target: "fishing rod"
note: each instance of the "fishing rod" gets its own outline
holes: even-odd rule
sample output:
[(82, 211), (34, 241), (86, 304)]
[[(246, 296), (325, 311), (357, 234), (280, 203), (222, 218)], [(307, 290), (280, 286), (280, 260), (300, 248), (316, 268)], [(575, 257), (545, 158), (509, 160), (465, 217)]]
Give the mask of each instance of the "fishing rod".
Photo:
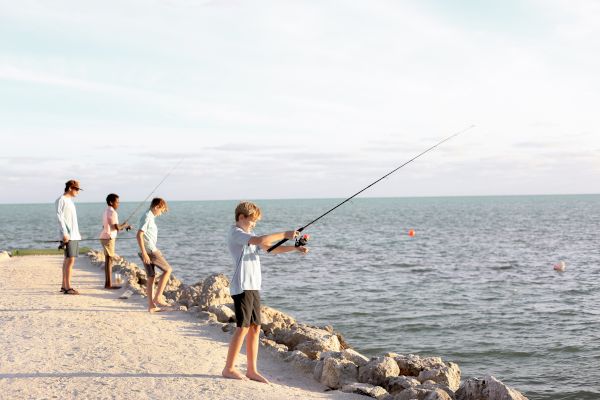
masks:
[(160, 186), (171, 174), (183, 161), (184, 159), (183, 157), (165, 176), (154, 188), (146, 198), (141, 202), (139, 204), (133, 212), (127, 217), (123, 223), (126, 224), (137, 212)]
[[(472, 125), (442, 140), (401, 165), (378, 179), (354, 194), (332, 208), (310, 222), (296, 231), (301, 232), (309, 226), (316, 222), (358, 195), (394, 173), (408, 164), (444, 143), (465, 132), (475, 127), (475, 125)], [(266, 252), (270, 252), (280, 246), (288, 240), (284, 238), (269, 248)], [(307, 238), (301, 243), (306, 243)]]

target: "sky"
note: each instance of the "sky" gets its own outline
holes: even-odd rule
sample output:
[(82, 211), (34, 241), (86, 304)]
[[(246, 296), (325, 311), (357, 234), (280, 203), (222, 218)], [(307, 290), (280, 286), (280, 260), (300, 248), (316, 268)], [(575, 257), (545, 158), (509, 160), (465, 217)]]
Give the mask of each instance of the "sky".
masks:
[(50, 203), (60, 195), (68, 179), (79, 179), (84, 190), (77, 200), (98, 203), (113, 191), (124, 201), (141, 201), (170, 172), (155, 194), (170, 200), (189, 200), (347, 197), (446, 137), (475, 124), (473, 128), (428, 153), (364, 193), (368, 197), (600, 193), (600, 23), (600, 2), (595, 0), (449, 1), (440, 0), (258, 1), (142, 0), (66, 1), (0, 0), (0, 203)]

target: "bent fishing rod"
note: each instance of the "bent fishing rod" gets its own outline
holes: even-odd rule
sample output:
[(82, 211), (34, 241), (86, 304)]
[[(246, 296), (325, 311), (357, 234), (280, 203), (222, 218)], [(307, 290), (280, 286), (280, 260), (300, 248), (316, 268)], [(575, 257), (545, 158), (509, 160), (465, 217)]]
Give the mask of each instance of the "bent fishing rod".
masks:
[[(338, 204), (324, 213), (307, 224), (296, 230), (301, 233), (305, 229), (330, 213), (347, 202), (394, 173), (410, 163), (444, 143), (465, 132), (475, 127), (475, 125), (472, 125), (442, 140), (401, 165), (391, 171), (370, 184)], [(289, 240), (284, 238), (269, 248), (266, 252), (270, 252)]]

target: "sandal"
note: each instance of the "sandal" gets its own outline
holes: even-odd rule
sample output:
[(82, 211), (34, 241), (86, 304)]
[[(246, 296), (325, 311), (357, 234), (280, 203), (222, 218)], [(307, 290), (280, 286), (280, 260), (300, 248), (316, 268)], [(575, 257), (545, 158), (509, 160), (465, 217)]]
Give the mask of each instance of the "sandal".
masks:
[(65, 290), (64, 294), (71, 295), (79, 295), (80, 293), (76, 290), (72, 288), (70, 288)]
[(61, 286), (60, 291), (62, 293), (66, 292), (67, 288), (66, 290), (63, 286), (62, 288)]

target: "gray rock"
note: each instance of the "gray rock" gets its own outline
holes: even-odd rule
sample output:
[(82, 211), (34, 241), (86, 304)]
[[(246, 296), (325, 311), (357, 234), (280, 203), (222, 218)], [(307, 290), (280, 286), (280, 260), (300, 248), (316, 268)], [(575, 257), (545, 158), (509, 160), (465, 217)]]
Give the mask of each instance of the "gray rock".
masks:
[(276, 343), (275, 341), (265, 338), (261, 338), (260, 341), (263, 346), (268, 347), (275, 349), (278, 353), (284, 353), (289, 351), (289, 350), (286, 345)]
[(198, 305), (204, 310), (213, 305), (233, 303), (233, 299), (230, 295), (228, 278), (222, 274), (213, 274), (204, 280), (200, 294)]
[(313, 373), (314, 370), (317, 363), (317, 361), (309, 359), (307, 355), (298, 350), (289, 353), (284, 355), (284, 360), (291, 363), (296, 369), (300, 370), (305, 373)]
[(388, 392), (392, 394), (399, 393), (404, 390), (416, 387), (420, 385), (419, 381), (413, 377), (401, 376), (396, 376), (388, 378), (386, 385), (384, 386), (388, 391)]
[(313, 371), (313, 375), (314, 379), (320, 382), (321, 380), (323, 370), (324, 366), (324, 360), (320, 359), (322, 360), (318, 360)]
[(424, 400), (429, 394), (430, 396), (431, 391), (425, 389), (409, 388), (401, 392), (394, 395), (393, 400)]
[(516, 390), (510, 388), (494, 377), (489, 375), (487, 375), (479, 379), (471, 378), (466, 380), (456, 392), (456, 400), (528, 400), (525, 396)]
[(397, 363), (400, 370), (399, 375), (418, 377), (421, 371), (436, 368), (440, 368), (446, 366), (440, 357), (433, 357), (421, 358), (420, 356), (411, 354), (407, 355), (401, 355), (393, 353), (388, 353), (388, 356), (393, 357)]
[(270, 307), (266, 306), (261, 306), (261, 329), (267, 334), (271, 334), (275, 329), (284, 330), (289, 330), (292, 326), (296, 324), (295, 319), (288, 315)]
[(460, 385), (461, 373), (460, 369), (457, 364), (451, 362), (447, 364), (449, 365), (444, 365), (430, 369), (423, 370), (419, 373), (418, 378), (419, 381), (424, 382), (428, 380), (434, 381), (434, 382), (448, 386), (452, 391), (456, 391)]
[(366, 365), (359, 367), (359, 382), (366, 383), (378, 386), (382, 386), (386, 384), (389, 377), (398, 376), (399, 368), (395, 360), (389, 357), (379, 357), (371, 359)]
[(418, 389), (423, 389), (431, 391), (443, 390), (447, 394), (450, 399), (455, 400), (455, 394), (454, 392), (449, 386), (442, 384), (437, 383), (433, 381), (427, 381), (415, 387)]
[(235, 313), (230, 305), (224, 304), (220, 304), (218, 305), (213, 305), (208, 307), (208, 311), (216, 315), (218, 321), (226, 323), (231, 322), (236, 322)]
[(292, 350), (299, 350), (306, 354), (313, 360), (318, 358), (321, 352), (332, 351), (340, 351), (340, 344), (336, 335), (324, 330), (307, 326), (302, 324), (292, 325), (291, 329), (275, 329), (269, 337), (277, 342), (285, 345)]
[(381, 400), (390, 398), (390, 396), (386, 390), (380, 386), (376, 386), (364, 383), (359, 383), (355, 382), (350, 384), (344, 385), (341, 390), (342, 392), (349, 393), (354, 393), (364, 395)]
[(179, 293), (177, 301), (181, 304), (185, 305), (189, 308), (194, 306), (198, 306), (200, 297), (200, 293), (202, 289), (202, 285), (197, 284), (189, 286), (184, 285), (178, 292)]
[(358, 375), (358, 366), (352, 362), (344, 359), (340, 360), (332, 357), (328, 357), (323, 362), (323, 367), (320, 382), (332, 389), (337, 389), (346, 384), (356, 382)]
[(341, 352), (343, 358), (352, 362), (358, 366), (360, 367), (365, 365), (369, 362), (369, 358), (368, 358), (352, 349), (345, 349)]
[(425, 396), (424, 400), (453, 400), (453, 396), (452, 398), (447, 392), (442, 389), (438, 388), (428, 392), (427, 396)]

